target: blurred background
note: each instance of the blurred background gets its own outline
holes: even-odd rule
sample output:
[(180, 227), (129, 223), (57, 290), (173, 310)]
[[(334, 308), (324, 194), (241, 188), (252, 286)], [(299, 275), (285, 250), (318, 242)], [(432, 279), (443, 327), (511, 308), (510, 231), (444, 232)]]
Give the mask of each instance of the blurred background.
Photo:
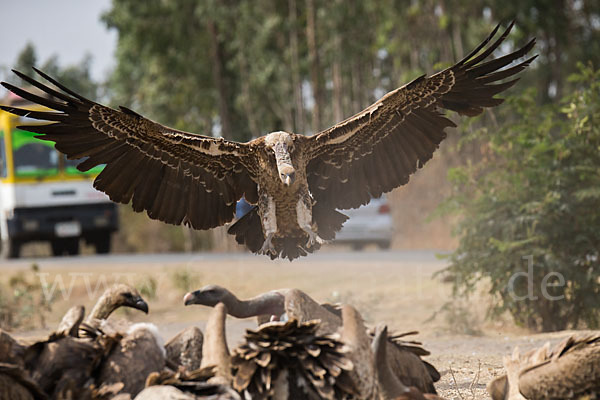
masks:
[[(510, 51), (535, 36), (537, 60), (521, 76), (521, 81), (506, 93), (507, 103), (468, 121), (451, 115), (460, 127), (450, 133), (430, 162), (413, 176), (409, 184), (390, 193), (366, 217), (389, 215), (387, 240), (344, 241), (359, 249), (374, 244), (382, 248), (443, 250), (450, 255), (440, 276), (452, 284), (455, 296), (468, 295), (482, 279), (495, 300), (489, 306), (490, 313), (511, 312), (517, 323), (536, 331), (598, 325), (600, 269), (598, 255), (600, 244), (600, 100), (600, 2), (588, 0), (488, 0), (477, 2), (457, 0), (365, 0), (361, 1), (323, 0), (174, 0), (28, 1), (3, 3), (0, 79), (21, 84), (9, 69), (30, 72), (33, 64), (83, 95), (114, 106), (123, 105), (173, 128), (245, 141), (279, 129), (312, 135), (358, 112), (389, 91), (417, 77), (450, 66), (481, 42), (499, 22), (504, 26), (515, 18), (516, 26), (496, 56)], [(118, 205), (119, 229), (113, 232), (110, 252), (153, 252), (240, 251), (223, 229), (200, 233), (150, 220), (145, 214), (135, 214), (128, 206)], [(511, 273), (523, 270), (527, 256), (536, 258), (535, 278), (540, 280), (552, 271), (562, 273), (566, 283), (546, 289), (562, 301), (529, 303), (512, 301), (506, 289)], [(56, 250), (47, 243), (23, 245), (21, 255), (75, 254), (65, 241)], [(95, 237), (80, 244), (83, 253), (103, 250), (101, 238)]]

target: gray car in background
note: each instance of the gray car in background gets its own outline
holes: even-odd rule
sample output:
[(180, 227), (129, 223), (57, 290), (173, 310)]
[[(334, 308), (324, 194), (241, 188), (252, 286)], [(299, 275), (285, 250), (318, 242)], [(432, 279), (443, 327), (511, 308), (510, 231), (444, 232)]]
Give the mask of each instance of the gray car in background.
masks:
[(336, 235), (335, 244), (349, 244), (356, 250), (360, 250), (366, 245), (371, 244), (375, 244), (382, 249), (386, 249), (390, 247), (393, 234), (393, 222), (389, 204), (386, 198), (382, 196), (381, 198), (372, 199), (368, 204), (357, 209), (339, 210), (349, 217), (341, 229)]
[[(357, 209), (343, 210), (340, 211), (350, 218), (344, 224), (341, 230), (336, 235), (333, 244), (350, 244), (354, 250), (360, 250), (366, 245), (375, 244), (382, 249), (386, 249), (390, 247), (393, 234), (393, 223), (389, 205), (385, 197), (371, 199), (368, 204)], [(240, 218), (252, 209), (252, 205), (247, 203), (243, 197), (236, 205), (236, 218)]]

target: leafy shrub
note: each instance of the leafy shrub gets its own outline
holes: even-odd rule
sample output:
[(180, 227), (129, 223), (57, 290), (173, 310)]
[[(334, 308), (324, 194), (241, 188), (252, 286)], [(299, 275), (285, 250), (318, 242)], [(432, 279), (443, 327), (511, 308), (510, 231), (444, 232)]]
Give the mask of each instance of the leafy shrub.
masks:
[(554, 106), (537, 106), (534, 101), (535, 93), (529, 92), (510, 102), (519, 119), (494, 133), (488, 133), (489, 143), (481, 162), (452, 170), (450, 176), (454, 186), (452, 194), (440, 208), (445, 212), (457, 211), (462, 217), (455, 230), (460, 238), (459, 248), (449, 257), (450, 265), (444, 272), (455, 277), (453, 291), (455, 297), (464, 298), (470, 295), (480, 283), (489, 284), (489, 293), (497, 299), (489, 311), (492, 317), (508, 311), (518, 324), (537, 331), (559, 330), (584, 325), (593, 329), (600, 325), (600, 72), (589, 66), (580, 66), (580, 72), (570, 79), (579, 88), (564, 99), (561, 108)]

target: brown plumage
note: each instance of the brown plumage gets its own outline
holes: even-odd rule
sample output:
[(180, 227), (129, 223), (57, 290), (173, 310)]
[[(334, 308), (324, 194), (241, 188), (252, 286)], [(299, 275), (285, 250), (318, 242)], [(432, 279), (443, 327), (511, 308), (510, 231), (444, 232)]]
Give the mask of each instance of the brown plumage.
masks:
[(575, 334), (568, 337), (551, 349), (548, 344), (543, 347), (521, 355), (516, 348), (511, 358), (505, 357), (505, 365), (508, 375), (497, 378), (488, 385), (488, 390), (494, 399), (507, 399), (512, 400), (523, 399), (543, 400), (547, 399), (594, 398), (600, 395), (600, 331)]
[(194, 327), (189, 327), (180, 332), (166, 343), (165, 346), (167, 361), (177, 369), (178, 367), (182, 367), (187, 370), (190, 371), (200, 368), (202, 357), (202, 349), (204, 340), (204, 336), (201, 330), (197, 327), (193, 326)]
[(317, 335), (318, 321), (302, 322), (293, 319), (286, 322), (277, 321), (264, 324), (256, 330), (248, 330), (245, 336), (245, 342), (233, 351), (232, 361), (233, 371), (233, 387), (245, 397), (249, 396), (254, 399), (284, 398), (291, 399), (345, 399), (358, 394), (357, 389), (349, 374), (353, 367), (352, 362), (347, 358), (343, 343), (338, 339), (339, 335)]
[(71, 398), (84, 399), (90, 398), (93, 389), (91, 377), (105, 354), (110, 348), (111, 343), (102, 343), (98, 341), (84, 340), (69, 336), (53, 334), (46, 340), (38, 342), (28, 347), (25, 354), (26, 368), (30, 376), (51, 399), (67, 399)]
[(225, 224), (233, 219), (236, 201), (243, 196), (256, 207), (232, 226), (228, 231), (252, 251), (292, 260), (318, 249), (323, 241), (332, 239), (348, 217), (335, 210), (355, 208), (382, 194), (407, 183), (411, 175), (428, 161), (446, 135), (445, 129), (456, 125), (441, 113), (446, 109), (467, 116), (479, 115), (485, 108), (499, 105), (503, 100), (493, 97), (516, 83), (513, 77), (529, 65), (533, 57), (509, 68), (504, 68), (527, 54), (535, 44), (533, 39), (523, 47), (503, 57), (484, 61), (500, 46), (512, 27), (512, 23), (497, 41), (490, 43), (498, 28), (472, 52), (456, 64), (431, 76), (423, 76), (387, 94), (366, 109), (326, 130), (309, 137), (287, 132), (275, 132), (246, 143), (241, 143), (183, 132), (160, 125), (124, 107), (115, 110), (93, 102), (70, 90), (41, 72), (36, 72), (62, 90), (56, 90), (16, 71), (19, 77), (52, 97), (39, 96), (6, 83), (5, 87), (23, 98), (47, 107), (52, 111), (30, 111), (12, 106), (0, 106), (6, 111), (31, 118), (56, 122), (48, 125), (29, 125), (21, 128), (40, 134), (42, 139), (56, 142), (55, 147), (71, 159), (86, 158), (77, 166), (82, 172), (101, 164), (107, 165), (93, 183), (96, 188), (106, 193), (116, 202), (131, 203), (135, 211), (146, 211), (150, 218), (174, 224), (185, 224), (197, 229), (207, 229)]
[(104, 384), (123, 383), (122, 392), (134, 396), (144, 388), (146, 380), (150, 373), (164, 370), (166, 363), (165, 351), (156, 327), (150, 324), (140, 323), (131, 326), (127, 332), (115, 336), (109, 335), (118, 340), (112, 349), (103, 359), (96, 372), (97, 382)]
[(415, 388), (424, 393), (436, 394), (434, 385), (441, 377), (439, 373), (435, 367), (420, 357), (430, 355), (430, 352), (422, 347), (422, 343), (415, 341), (409, 341), (405, 340), (406, 336), (417, 334), (418, 332), (409, 332), (398, 334), (388, 335), (386, 330), (387, 342), (386, 347), (387, 351), (386, 358), (391, 370), (394, 374), (404, 385)]
[(0, 328), (0, 362), (2, 363), (13, 364), (23, 366), (24, 362), (23, 359), (26, 347), (22, 345), (13, 338), (6, 332)]
[(29, 377), (27, 372), (19, 365), (4, 363), (0, 363), (0, 400), (46, 400), (48, 397), (37, 384)]
[(390, 343), (387, 336), (387, 327), (381, 326), (376, 329), (375, 337), (372, 343), (372, 348), (375, 359), (375, 366), (379, 387), (379, 395), (381, 400), (442, 400), (434, 391), (431, 393), (425, 392), (416, 387), (404, 384), (395, 371), (393, 371), (390, 365), (390, 360), (388, 359)]

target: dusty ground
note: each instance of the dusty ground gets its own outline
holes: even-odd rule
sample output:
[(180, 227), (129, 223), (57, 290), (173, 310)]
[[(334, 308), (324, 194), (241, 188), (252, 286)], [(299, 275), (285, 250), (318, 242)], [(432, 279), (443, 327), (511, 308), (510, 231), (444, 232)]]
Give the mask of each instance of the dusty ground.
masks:
[[(450, 286), (430, 276), (446, 265), (430, 252), (374, 252), (353, 253), (334, 249), (324, 249), (321, 253), (292, 263), (243, 254), (221, 255), (180, 255), (88, 257), (13, 261), (2, 265), (0, 279), (4, 284), (18, 274), (44, 283), (45, 293), (53, 296), (52, 310), (46, 317), (47, 329), (31, 329), (14, 332), (18, 337), (27, 338), (43, 336), (57, 324), (64, 311), (74, 304), (84, 304), (90, 309), (94, 299), (107, 284), (116, 281), (130, 282), (145, 290), (151, 310), (149, 316), (136, 312), (118, 312), (116, 317), (126, 317), (136, 321), (150, 321), (158, 324), (166, 340), (184, 327), (196, 324), (203, 327), (209, 311), (201, 306), (183, 307), (182, 297), (187, 290), (213, 283), (225, 286), (243, 298), (276, 288), (295, 287), (303, 290), (319, 301), (351, 303), (359, 309), (369, 324), (385, 323), (394, 331), (420, 330), (418, 337), (432, 354), (428, 359), (443, 375), (437, 386), (440, 394), (449, 399), (486, 399), (485, 385), (494, 377), (502, 373), (502, 356), (510, 353), (516, 344), (523, 350), (541, 345), (548, 340), (554, 342), (566, 336), (567, 332), (548, 335), (529, 335), (517, 329), (509, 322), (494, 323), (482, 322), (487, 299), (483, 297), (465, 303), (465, 311), (449, 320), (441, 316), (430, 318), (448, 299)], [(228, 322), (228, 339), (231, 348), (240, 340), (245, 329), (254, 327), (254, 321), (243, 321), (230, 318)], [(41, 275), (35, 275), (29, 269), (34, 262), (39, 266)], [(476, 336), (463, 332), (479, 332)]]

